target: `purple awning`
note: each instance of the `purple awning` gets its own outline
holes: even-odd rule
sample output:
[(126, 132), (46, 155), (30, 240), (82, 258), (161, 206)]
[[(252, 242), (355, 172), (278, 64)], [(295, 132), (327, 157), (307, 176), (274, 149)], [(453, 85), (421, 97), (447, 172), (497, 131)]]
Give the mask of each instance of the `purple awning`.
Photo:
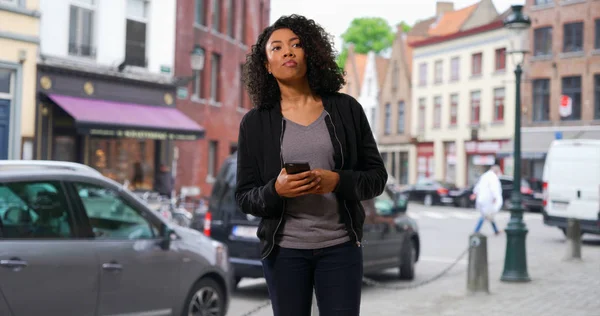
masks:
[[(145, 105), (93, 99), (89, 99), (53, 94), (49, 94), (48, 97), (73, 117), (79, 130), (85, 130), (87, 134), (91, 130), (115, 130), (156, 131), (164, 132), (181, 135), (195, 135), (195, 138), (204, 136), (204, 128), (199, 125), (193, 120), (174, 107)], [(127, 137), (122, 133), (114, 136)], [(171, 136), (170, 139), (178, 139)]]

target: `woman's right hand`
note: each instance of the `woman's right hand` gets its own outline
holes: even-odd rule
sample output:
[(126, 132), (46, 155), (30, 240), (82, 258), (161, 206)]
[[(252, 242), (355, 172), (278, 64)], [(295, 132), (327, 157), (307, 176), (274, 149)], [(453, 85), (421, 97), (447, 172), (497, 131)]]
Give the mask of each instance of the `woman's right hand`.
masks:
[(287, 174), (285, 168), (283, 168), (277, 178), (275, 185), (275, 189), (279, 196), (289, 198), (310, 194), (317, 191), (319, 189), (320, 177), (317, 177), (310, 171), (297, 174)]

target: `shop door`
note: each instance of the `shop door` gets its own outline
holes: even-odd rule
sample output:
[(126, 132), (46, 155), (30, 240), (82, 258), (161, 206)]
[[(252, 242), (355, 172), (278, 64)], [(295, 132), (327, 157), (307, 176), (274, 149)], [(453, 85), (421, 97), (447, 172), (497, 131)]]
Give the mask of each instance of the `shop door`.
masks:
[(9, 130), (10, 124), (10, 101), (8, 100), (0, 99), (0, 160), (8, 159)]

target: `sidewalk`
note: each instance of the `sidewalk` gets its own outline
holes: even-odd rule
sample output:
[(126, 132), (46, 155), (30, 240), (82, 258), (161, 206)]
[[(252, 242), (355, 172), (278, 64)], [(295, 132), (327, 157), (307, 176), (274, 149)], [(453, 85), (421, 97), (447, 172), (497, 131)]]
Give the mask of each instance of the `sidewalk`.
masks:
[[(528, 241), (528, 271), (532, 281), (528, 283), (507, 283), (499, 281), (503, 267), (503, 255), (506, 242), (505, 238), (499, 238), (491, 248), (488, 242), (488, 258), (493, 258), (489, 264), (490, 295), (468, 295), (466, 289), (466, 266), (456, 266), (450, 274), (435, 282), (409, 291), (398, 291), (378, 292), (376, 296), (367, 294), (362, 298), (362, 315), (368, 316), (387, 315), (449, 316), (478, 315), (508, 315), (549, 316), (555, 315), (584, 316), (600, 316), (600, 239), (589, 237), (590, 242), (582, 246), (582, 261), (563, 261), (566, 244), (559, 242), (540, 244), (536, 243), (534, 248)], [(493, 250), (494, 254), (489, 254)]]

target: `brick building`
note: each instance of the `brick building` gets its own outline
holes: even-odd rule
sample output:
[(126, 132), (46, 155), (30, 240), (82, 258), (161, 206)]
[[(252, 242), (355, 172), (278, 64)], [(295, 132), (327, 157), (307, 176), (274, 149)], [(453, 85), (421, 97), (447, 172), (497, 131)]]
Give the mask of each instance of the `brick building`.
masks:
[[(248, 52), (262, 30), (269, 24), (270, 0), (177, 0), (177, 6), (175, 65), (175, 76), (180, 77), (196, 76), (186, 87), (187, 91), (180, 89), (177, 100), (177, 107), (205, 128), (206, 133), (204, 139), (191, 143), (179, 142), (176, 147), (177, 167), (176, 189), (184, 187), (200, 188), (200, 195), (209, 196), (212, 184), (222, 162), (237, 149), (239, 122), (250, 107), (251, 103), (241, 83), (241, 70)], [(191, 51), (196, 47), (202, 48), (205, 55), (204, 67), (195, 74), (190, 65)]]
[[(542, 178), (544, 159), (551, 142), (556, 138), (600, 139), (600, 1), (592, 0), (527, 0), (525, 9), (532, 21), (529, 33), (529, 54), (524, 64), (523, 101), (523, 125), (522, 132), (523, 172), (524, 176)], [(561, 117), (559, 111), (561, 95), (569, 96), (572, 101), (572, 114), (567, 117)], [(506, 151), (513, 152), (511, 143)]]

